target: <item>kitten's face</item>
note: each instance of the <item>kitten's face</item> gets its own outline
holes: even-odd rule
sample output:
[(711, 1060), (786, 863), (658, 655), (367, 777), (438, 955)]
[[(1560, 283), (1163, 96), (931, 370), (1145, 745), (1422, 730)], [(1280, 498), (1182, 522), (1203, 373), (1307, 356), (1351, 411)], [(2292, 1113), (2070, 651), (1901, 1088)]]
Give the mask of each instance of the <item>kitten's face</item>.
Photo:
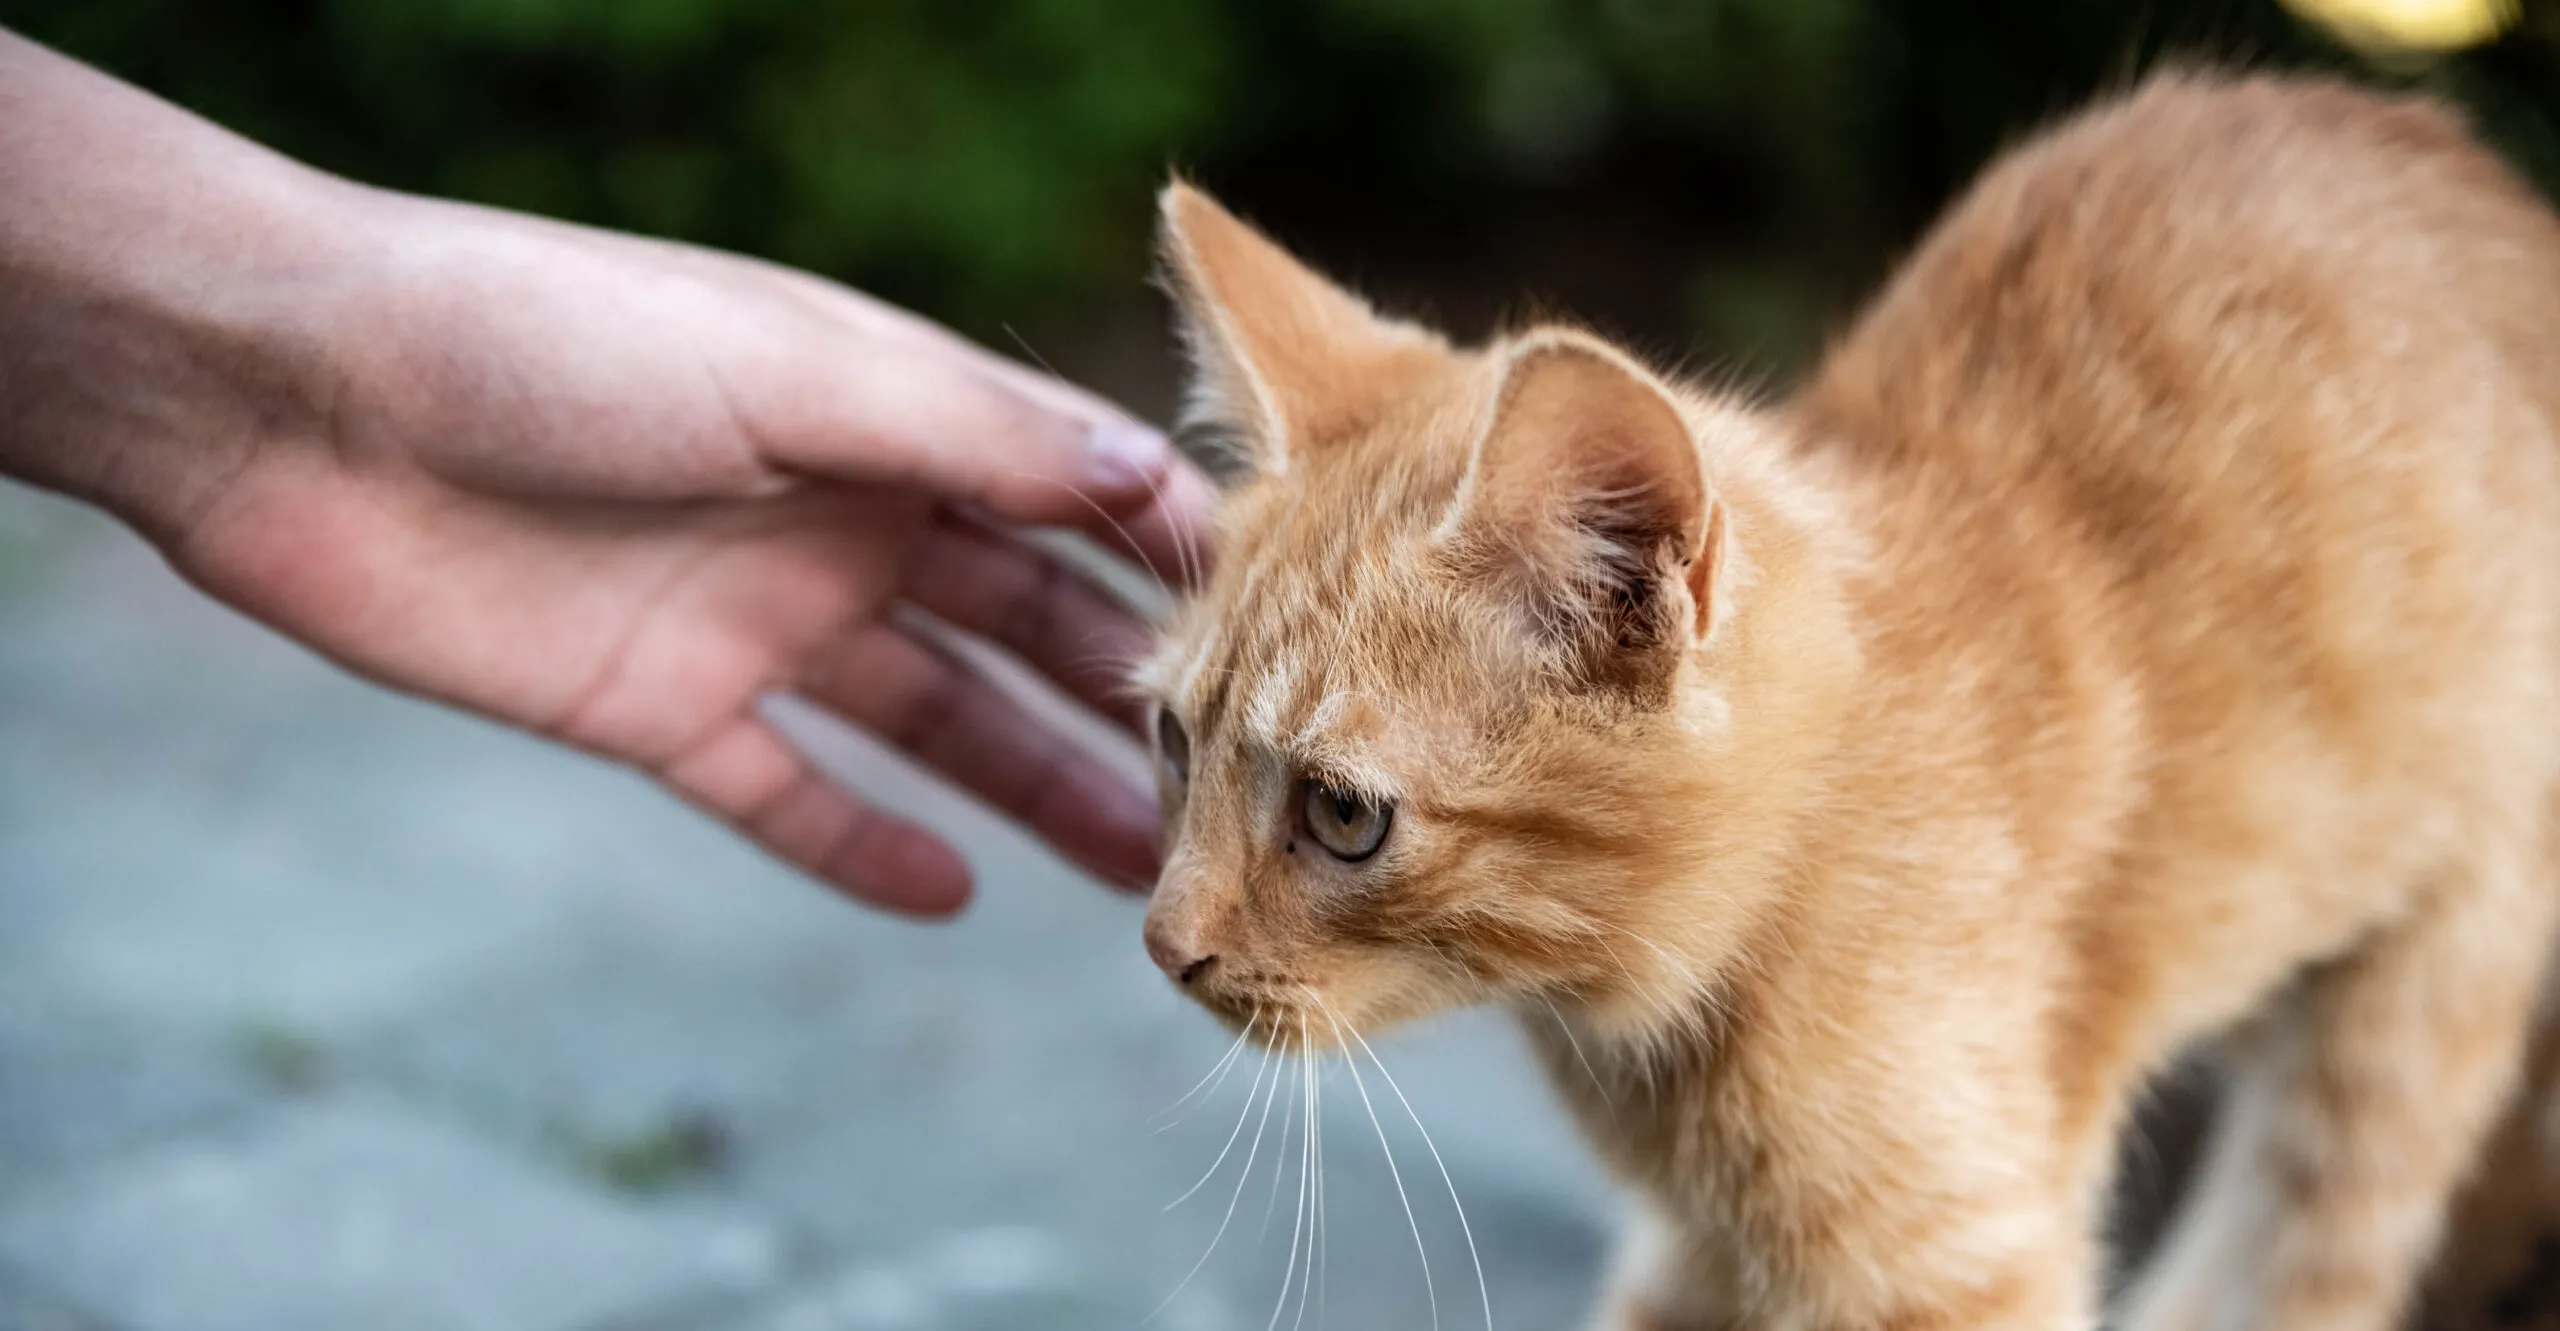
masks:
[(1167, 195), (1168, 247), (1201, 368), (1203, 416), (1235, 436), (1251, 463), (1220, 514), (1216, 576), (1174, 620), (1138, 680), (1158, 703), (1157, 758), (1171, 848), (1146, 929), (1150, 953), (1188, 994), (1265, 1042), (1322, 1047), (1459, 1002), (1601, 994), (1657, 967), (1638, 931), (1663, 870), (1665, 802), (1692, 793), (1645, 761), (1648, 751), (1696, 738), (1679, 685), (1715, 590), (1721, 528), (1681, 412), (1638, 368), (1580, 335), (1536, 334), (1478, 354), (1455, 351), (1419, 330), (1383, 322), (1197, 195), (1178, 187)]

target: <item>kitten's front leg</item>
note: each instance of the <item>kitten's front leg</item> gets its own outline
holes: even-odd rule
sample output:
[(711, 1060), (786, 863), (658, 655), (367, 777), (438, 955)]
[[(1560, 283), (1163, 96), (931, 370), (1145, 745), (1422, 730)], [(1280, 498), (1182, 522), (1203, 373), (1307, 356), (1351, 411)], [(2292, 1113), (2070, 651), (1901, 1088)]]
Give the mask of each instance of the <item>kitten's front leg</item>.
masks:
[(1735, 1300), (1739, 1277), (1709, 1244), (1689, 1240), (1674, 1222), (1648, 1209), (1631, 1223), (1622, 1238), (1589, 1331), (1727, 1331), (1741, 1324)]
[(2318, 970), (2268, 1019), (2237, 1074), (2198, 1188), (2135, 1294), (2122, 1325), (2134, 1331), (2386, 1331), (2402, 1322), (2416, 1277), (2434, 1250), (2447, 1201), (2503, 1107), (2526, 1045), (2536, 985), (2556, 912), (2549, 866), (2520, 846), (2482, 839), (2477, 863), (2443, 876), (2406, 915), (2351, 954)]
[(1630, 1228), (1606, 1285), (1591, 1331), (2087, 1331), (2094, 1323), (2090, 1293), (2096, 1257), (2080, 1226), (2063, 1217), (2033, 1228), (2048, 1240), (2018, 1253), (1999, 1270), (1984, 1271), (1950, 1254), (1911, 1253), (1908, 1268), (1881, 1279), (1873, 1263), (1835, 1251), (1815, 1250), (1791, 1254), (1778, 1264), (1792, 1273), (1784, 1282), (1752, 1278), (1729, 1243), (1685, 1234), (1674, 1221), (1649, 1213)]

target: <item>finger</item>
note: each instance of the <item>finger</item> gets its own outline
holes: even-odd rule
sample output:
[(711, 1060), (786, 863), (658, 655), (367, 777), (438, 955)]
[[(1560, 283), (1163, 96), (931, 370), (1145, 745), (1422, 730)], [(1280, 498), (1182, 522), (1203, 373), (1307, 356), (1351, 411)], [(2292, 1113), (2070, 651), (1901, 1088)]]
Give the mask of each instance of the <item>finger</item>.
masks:
[[(901, 481), (981, 504), (1009, 520), (1082, 529), (1176, 584), (1195, 580), (1205, 565), (1207, 519), (1215, 493), (1203, 476), (1154, 431), (1077, 385), (985, 349), (934, 322), (802, 271), (690, 246), (525, 219), (523, 225), (552, 227), (600, 246), (633, 251), (702, 280), (715, 295), (746, 283), (794, 312), (786, 327), (764, 327), (757, 354), (728, 363), (721, 382), (765, 461), (781, 468), (839, 479)], [(735, 315), (733, 303), (715, 300), (712, 313)]]
[(1105, 398), (1042, 366), (1036, 368), (975, 343), (947, 327), (902, 308), (838, 289), (839, 293), (852, 297), (852, 317), (885, 335), (964, 358), (981, 371), (998, 378), (1034, 400), (1063, 414), (1091, 421), (1126, 415)]
[(1153, 502), (1174, 459), (1164, 436), (1117, 413), (1089, 417), (1042, 402), (977, 363), (983, 359), (908, 340), (858, 335), (797, 341), (787, 364), (761, 359), (751, 373), (787, 376), (787, 383), (736, 384), (732, 396), (755, 407), (755, 436), (770, 464), (826, 478), (903, 483), (981, 504), (1011, 520), (1105, 531), (1122, 514), (1138, 512)]
[(814, 769), (788, 740), (761, 718), (748, 712), (728, 720), (656, 773), (663, 783), (682, 797), (734, 826), (777, 856), (861, 900), (903, 913), (931, 917), (949, 915), (967, 902), (971, 888), (970, 868), (950, 847), (925, 829), (867, 804)]
[(945, 622), (995, 642), (1060, 685), (1071, 697), (1141, 735), (1146, 715), (1127, 686), (1130, 672), (1146, 644), (1149, 630), (1127, 607), (1058, 559), (959, 515), (946, 514), (910, 545), (901, 586), (908, 600)]
[[(896, 341), (965, 362), (1065, 416), (1090, 421), (1125, 415), (1107, 400), (1055, 374), (1044, 374), (980, 345), (939, 323), (805, 270), (769, 260), (662, 238), (602, 230), (546, 218), (509, 215), (514, 224), (570, 237), (580, 244), (642, 257), (649, 263), (727, 288), (743, 280), (815, 317), (873, 338)], [(444, 204), (448, 207), (469, 208), (473, 205)]]
[[(1145, 502), (1124, 508), (1099, 495), (1113, 521), (1099, 522), (1089, 513), (1075, 523), (1123, 554), (1136, 558), (1172, 586), (1194, 585), (1206, 576), (1209, 520), (1217, 495), (1216, 487), (1196, 465), (1167, 447), (1165, 468), (1151, 478)], [(782, 270), (805, 283), (805, 297), (833, 307), (832, 313), (880, 337), (951, 357), (1009, 387), (1039, 405), (1072, 419), (1094, 422), (1129, 419), (1116, 405), (1043, 366), (1036, 369), (982, 347), (935, 321), (805, 274)]]
[(1151, 882), (1157, 870), (1158, 805), (1093, 756), (952, 656), (894, 627), (874, 623), (855, 630), (813, 659), (798, 683), (804, 696), (837, 712), (948, 777), (1115, 887), (1138, 889)]
[[(1177, 588), (1195, 586), (1207, 577), (1209, 521), (1217, 499), (1217, 488), (1194, 463), (1169, 449), (1165, 468), (1151, 479), (1144, 502), (1124, 506), (1104, 497), (1103, 512), (1081, 514), (1074, 523), (1123, 556), (1134, 559), (1164, 583)], [(882, 334), (958, 356), (1041, 405), (1081, 420), (1126, 419), (1116, 406), (1046, 368), (1037, 370), (982, 348), (937, 323), (881, 302), (856, 298), (866, 324)]]
[(1113, 531), (1103, 536), (1113, 547), (1159, 573), (1160, 579), (1178, 587), (1193, 588), (1205, 582), (1212, 567), (1211, 520), (1218, 492), (1209, 478), (1186, 459), (1176, 458), (1154, 490), (1147, 505), (1121, 519)]

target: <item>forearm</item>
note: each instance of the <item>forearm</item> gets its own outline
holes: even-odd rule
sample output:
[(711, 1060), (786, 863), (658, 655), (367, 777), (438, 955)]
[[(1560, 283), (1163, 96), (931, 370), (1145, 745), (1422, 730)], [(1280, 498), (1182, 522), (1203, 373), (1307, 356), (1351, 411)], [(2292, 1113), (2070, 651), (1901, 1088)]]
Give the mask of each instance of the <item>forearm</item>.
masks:
[(325, 347), (347, 297), (349, 236), (332, 222), (363, 193), (2, 30), (0, 34), (0, 360), (0, 472), (102, 505), (164, 544), (181, 539), (189, 523), (266, 447), (321, 432), (329, 413)]

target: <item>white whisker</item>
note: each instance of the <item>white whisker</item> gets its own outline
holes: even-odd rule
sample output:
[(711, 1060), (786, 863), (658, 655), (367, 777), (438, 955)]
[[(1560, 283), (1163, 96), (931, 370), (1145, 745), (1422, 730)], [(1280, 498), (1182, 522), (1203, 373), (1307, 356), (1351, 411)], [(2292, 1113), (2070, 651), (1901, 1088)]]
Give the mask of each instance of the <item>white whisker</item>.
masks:
[(1298, 1010), (1298, 1049), (1306, 1064), (1306, 1161), (1308, 1165), (1308, 1207), (1306, 1211), (1306, 1269), (1298, 1275), (1298, 1316), (1290, 1319), (1290, 1331), (1306, 1326), (1306, 1301), (1316, 1287), (1316, 1263), (1318, 1259), (1317, 1239), (1324, 1239), (1324, 1158), (1317, 1152), (1323, 1143), (1316, 1114), (1322, 1103), (1317, 1091), (1324, 1083), (1324, 1062), (1316, 1061), (1316, 1052), (1306, 1038), (1306, 1007)]
[[(1204, 566), (1195, 545), (1189, 544), (1197, 538), (1180, 527), (1175, 527), (1175, 553), (1182, 573), (1189, 584), (1197, 585)], [(1072, 388), (1074, 384), (1055, 369), (1017, 330), (1008, 323), (1003, 325), (1004, 330), (1025, 353), (1028, 358), (1053, 379)], [(1166, 497), (1161, 484), (1151, 476), (1147, 483), (1157, 505), (1162, 505)]]
[[(1423, 1242), (1417, 1218), (1403, 1184), (1392, 1151), (1359, 1072), (1356, 1060), (1346, 1055), (1346, 1061), (1365, 1110), (1373, 1125), (1415, 1240), (1425, 1281), (1433, 1331), (1438, 1331), (1436, 1288), (1430, 1274), (1426, 1247)], [(1346, 1025), (1325, 1005), (1322, 1009), (1335, 1029), (1338, 1039)]]
[(1308, 1187), (1310, 1202), (1307, 1214), (1308, 1256), (1300, 1277), (1298, 1313), (1293, 1320), (1293, 1331), (1302, 1329), (1318, 1261), (1318, 1241), (1320, 1234), (1321, 1200), (1320, 1176), (1316, 1171), (1318, 1139), (1318, 1093), (1320, 1066), (1306, 1038), (1303, 1008), (1301, 1014), (1301, 1056), (1307, 1066), (1306, 1085), (1307, 1104), (1305, 1144), (1302, 1153), (1303, 1183)]
[[(1214, 1176), (1230, 1152), (1235, 1141), (1240, 1135), (1245, 1119), (1251, 1115), (1254, 1098), (1271, 1066), (1272, 1052), (1266, 1049), (1236, 1126), (1207, 1173), (1189, 1189), (1162, 1209), (1167, 1212), (1176, 1208), (1193, 1195)], [(1276, 1077), (1272, 1083), (1276, 1089)]]
[[(1648, 1007), (1659, 1013), (1663, 1010), (1657, 996), (1640, 983), (1618, 953), (1608, 944), (1607, 940), (1594, 934), (1592, 939), (1610, 958), (1627, 980), (1630, 990), (1648, 995)], [(1636, 1065), (1643, 1076), (1649, 1101), (1659, 1095), (1651, 1058), (1639, 1058)]]
[[(1170, 529), (1174, 537), (1174, 551), (1177, 562), (1177, 570), (1184, 578), (1187, 586), (1197, 587), (1205, 580), (1206, 562), (1197, 545), (1197, 535), (1186, 526), (1172, 525)], [(1166, 507), (1167, 496), (1163, 485), (1157, 477), (1147, 477), (1146, 482), (1155, 505), (1165, 509), (1169, 524), (1173, 521), (1170, 508)]]
[(1692, 985), (1696, 984), (1696, 976), (1689, 966), (1660, 945), (1652, 940), (1618, 925), (1603, 925), (1603, 927), (1628, 938), (1651, 950), (1669, 971)]
[[(1202, 1079), (1179, 1099), (1149, 1117), (1151, 1122), (1174, 1112), (1208, 1088), (1209, 1097), (1214, 1099), (1215, 1089), (1211, 1085), (1213, 1079), (1222, 1084), (1225, 1071), (1237, 1060), (1260, 1014), (1256, 1014)], [(1155, 1130), (1159, 1133), (1178, 1125), (1181, 1120), (1177, 1120)]]
[[(1314, 1065), (1316, 1071), (1313, 1120), (1316, 1158), (1316, 1210), (1317, 1242), (1316, 1265), (1319, 1325), (1321, 1330), (1326, 1318), (1328, 1284), (1326, 1259), (1328, 1228), (1325, 1222), (1326, 1208), (1324, 1137), (1321, 1104), (1321, 1077), (1322, 1065), (1320, 1057)], [(1302, 1298), (1301, 1317), (1305, 1311)]]
[[(1300, 1154), (1301, 1171), (1300, 1186), (1292, 1228), (1290, 1248), (1274, 1309), (1266, 1325), (1266, 1331), (1275, 1331), (1280, 1315), (1285, 1309), (1292, 1284), (1297, 1273), (1301, 1233), (1306, 1218), (1307, 1192), (1309, 1184), (1309, 1154), (1302, 1148)], [(1303, 1094), (1306, 1077), (1302, 1051), (1299, 1080)], [(1301, 1011), (1301, 1023), (1303, 1032), (1304, 1015)]]
[[(1237, 1205), (1253, 1171), (1253, 1166), (1268, 1118), (1271, 1101), (1277, 1097), (1278, 1077), (1271, 1078), (1272, 1091), (1265, 1097), (1262, 1115), (1257, 1123), (1255, 1137), (1243, 1165), (1236, 1188), (1209, 1246), (1173, 1290), (1141, 1322), (1142, 1326), (1150, 1323), (1176, 1299), (1212, 1256), (1231, 1222)], [(1266, 1067), (1270, 1060), (1266, 1049)]]
[(1289, 1151), (1289, 1133), (1295, 1122), (1300, 1103), (1303, 1099), (1302, 1089), (1295, 1084), (1295, 1079), (1303, 1079), (1303, 1063), (1292, 1067), (1293, 1086), (1289, 1106), (1284, 1112), (1281, 1138), (1282, 1146), (1275, 1154), (1275, 1163), (1264, 1216), (1257, 1232), (1257, 1246), (1267, 1237), (1268, 1223), (1275, 1211), (1277, 1197)]
[(1615, 1098), (1599, 1077), (1579, 1042), (1571, 1024), (1550, 998), (1541, 994), (1540, 999), (1566, 1037), (1569, 1045), (1606, 1107), (1613, 1123), (1616, 1119)]
[(1073, 385), (1030, 345), (1027, 341), (1008, 321), (999, 325), (1026, 354), (1029, 359), (1052, 378), (1063, 384)]
[(1127, 527), (1089, 496), (1054, 477), (1042, 476), (1024, 469), (1007, 467), (1002, 469), (1009, 475), (1055, 486), (1087, 506), (1120, 536), (1128, 551), (1155, 583), (1159, 591), (1170, 601), (1178, 601), (1179, 597)]
[(1444, 1180), (1468, 1244), (1485, 1316), (1486, 1331), (1492, 1331), (1493, 1323), (1487, 1287), (1471, 1228), (1454, 1186), (1454, 1182), (1424, 1125), (1384, 1064), (1357, 1029), (1346, 1026), (1401, 1103), (1414, 1123)]

